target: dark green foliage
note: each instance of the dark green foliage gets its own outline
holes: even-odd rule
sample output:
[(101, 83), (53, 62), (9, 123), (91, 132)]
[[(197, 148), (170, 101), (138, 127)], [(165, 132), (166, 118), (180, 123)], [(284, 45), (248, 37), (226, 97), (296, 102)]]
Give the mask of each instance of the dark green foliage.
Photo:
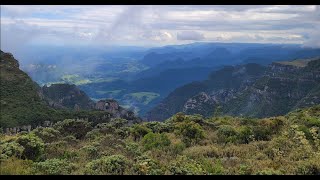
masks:
[(148, 122), (146, 123), (146, 127), (150, 128), (154, 133), (158, 133), (171, 132), (173, 131), (173, 127), (172, 124), (168, 123), (159, 122), (153, 121), (155, 122)]
[(2, 156), (7, 158), (8, 157), (15, 156), (20, 158), (22, 155), (24, 151), (24, 147), (17, 143), (18, 142), (12, 141), (10, 142), (5, 142), (0, 145), (0, 150), (1, 150), (0, 152)]
[(46, 100), (49, 101), (59, 102), (59, 105), (74, 110), (77, 106), (78, 108), (79, 109), (92, 109), (94, 105), (94, 103), (84, 92), (80, 90), (77, 86), (68, 84), (53, 84), (49, 87), (45, 86), (41, 89), (41, 91), (45, 97)]
[(204, 132), (202, 128), (199, 124), (194, 122), (195, 121), (187, 121), (179, 123), (176, 126), (176, 132), (177, 134), (182, 136), (183, 142), (187, 144), (187, 145), (191, 145), (193, 143), (197, 143), (204, 138)]
[(47, 175), (66, 175), (71, 174), (71, 172), (75, 169), (75, 165), (63, 159), (49, 159), (43, 162), (39, 162), (34, 164), (34, 170), (36, 174)]
[(44, 144), (42, 140), (38, 137), (32, 133), (29, 134), (25, 135), (24, 135), (17, 138), (16, 142), (21, 145), (24, 149), (22, 153), (22, 158), (36, 161), (40, 159), (44, 152)]
[(119, 118), (115, 118), (117, 119), (112, 119), (110, 122), (111, 125), (115, 128), (120, 128), (128, 124), (128, 120)]
[(179, 156), (176, 161), (172, 162), (169, 166), (169, 170), (171, 174), (176, 175), (203, 175), (205, 174), (204, 170), (201, 165), (201, 164), (195, 161), (184, 156)]
[(0, 122), (0, 127), (12, 127), (20, 125), (31, 124), (35, 124), (43, 122), (47, 120), (55, 121), (57, 117), (53, 116), (57, 114), (55, 111), (46, 106), (38, 94), (40, 87), (34, 82), (31, 79), (28, 75), (19, 69), (19, 63), (14, 58), (11, 54), (1, 52), (0, 57), (0, 80), (1, 84), (0, 89), (0, 107), (1, 111)]
[(138, 174), (139, 175), (162, 175), (164, 174), (164, 170), (161, 167), (159, 163), (155, 160), (148, 157), (143, 156), (139, 156), (141, 157), (136, 158), (136, 162), (134, 165), (134, 172)]
[(99, 159), (95, 160), (91, 162), (86, 165), (86, 174), (97, 175), (123, 175), (128, 165), (128, 161), (127, 160), (124, 156), (120, 155), (113, 155), (111, 156), (103, 157)]
[(41, 127), (34, 129), (32, 132), (39, 137), (46, 143), (50, 143), (57, 140), (61, 137), (61, 133), (59, 131), (52, 128), (46, 128)]
[(132, 126), (130, 130), (130, 134), (133, 136), (134, 140), (137, 140), (143, 137), (150, 132), (151, 132), (151, 129), (150, 129), (145, 126), (141, 124), (136, 124)]
[(142, 143), (144, 147), (146, 150), (157, 149), (164, 149), (168, 146), (171, 144), (169, 143), (171, 143), (166, 134), (161, 134), (150, 132), (144, 136), (142, 140)]
[(237, 141), (237, 132), (232, 126), (226, 125), (222, 125), (224, 126), (220, 126), (217, 132), (218, 135), (220, 140), (223, 142), (227, 143), (229, 142), (233, 143)]
[(64, 136), (68, 135), (72, 135), (79, 139), (83, 138), (87, 133), (88, 132), (92, 130), (92, 127), (90, 122), (83, 120), (66, 119), (66, 120), (58, 122), (54, 125), (54, 128), (61, 132)]

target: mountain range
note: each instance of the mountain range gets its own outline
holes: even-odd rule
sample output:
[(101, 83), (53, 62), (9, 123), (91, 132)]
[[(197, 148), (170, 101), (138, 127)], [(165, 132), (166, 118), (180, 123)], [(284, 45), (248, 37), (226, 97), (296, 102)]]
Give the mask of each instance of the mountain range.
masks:
[(165, 120), (176, 113), (181, 112), (189, 114), (200, 114), (206, 116), (210, 116), (219, 111), (220, 113), (237, 116), (266, 117), (281, 115), (285, 114), (295, 109), (314, 105), (320, 103), (320, 65), (320, 58), (315, 58), (311, 59), (306, 59), (287, 62), (275, 62), (267, 66), (252, 63), (241, 65), (231, 66), (227, 66), (210, 74), (207, 80), (203, 81), (193, 82), (180, 87), (172, 92), (162, 101), (158, 105), (148, 112), (146, 116), (148, 120)]

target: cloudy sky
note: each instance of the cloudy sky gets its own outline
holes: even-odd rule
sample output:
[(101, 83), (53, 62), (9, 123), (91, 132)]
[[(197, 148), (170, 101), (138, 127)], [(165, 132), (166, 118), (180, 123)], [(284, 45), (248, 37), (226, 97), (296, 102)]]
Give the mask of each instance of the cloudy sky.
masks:
[(102, 6), (69, 6), (1, 6), (1, 48), (9, 51), (13, 51), (23, 45), (30, 44), (59, 44), (67, 45), (71, 44), (98, 45), (108, 45), (112, 44), (123, 45), (154, 46), (172, 44), (183, 44), (202, 41), (225, 42), (245, 42), (268, 43), (297, 43), (308, 46), (316, 47), (320, 47), (320, 6), (315, 6), (311, 5), (305, 6), (289, 6), (285, 5), (277, 6), (203, 6)]

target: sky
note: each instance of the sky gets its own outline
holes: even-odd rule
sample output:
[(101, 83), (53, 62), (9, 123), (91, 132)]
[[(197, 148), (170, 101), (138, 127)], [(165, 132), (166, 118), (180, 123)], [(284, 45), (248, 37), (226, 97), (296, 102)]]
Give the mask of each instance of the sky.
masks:
[(108, 45), (153, 46), (159, 46), (173, 44), (184, 44), (196, 42), (242, 42), (265, 43), (282, 43), (299, 44), (310, 47), (320, 47), (320, 5), (299, 5), (295, 6), (287, 5), (274, 6), (256, 5), (228, 5), (224, 6), (190, 5), (183, 6), (179, 5), (148, 5), (144, 6), (136, 5), (112, 5), (100, 6), (82, 5), (74, 6), (70, 5), (58, 6), (45, 5), (23, 6), (14, 5), (10, 6), (1, 5), (1, 49), (12, 52), (16, 51), (20, 48), (31, 44), (42, 45), (95, 45), (99, 46)]

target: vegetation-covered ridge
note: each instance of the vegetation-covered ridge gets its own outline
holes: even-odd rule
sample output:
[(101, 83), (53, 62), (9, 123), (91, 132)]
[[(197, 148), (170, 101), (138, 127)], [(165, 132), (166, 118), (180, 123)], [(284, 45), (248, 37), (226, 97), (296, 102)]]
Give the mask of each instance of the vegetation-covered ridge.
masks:
[(54, 84), (49, 87), (45, 86), (41, 88), (38, 84), (33, 81), (26, 73), (19, 69), (19, 62), (14, 58), (12, 54), (1, 51), (0, 58), (0, 109), (0, 129), (14, 128), (14, 131), (27, 125), (34, 127), (45, 124), (46, 121), (52, 123), (69, 118), (82, 118), (87, 119), (95, 124), (109, 121), (112, 118), (120, 117), (131, 121), (139, 121), (139, 118), (135, 117), (134, 113), (119, 106), (117, 102), (112, 100), (102, 100), (96, 103), (90, 99), (87, 95), (76, 86), (68, 84)]
[(110, 174), (117, 175), (128, 174), (151, 175), (171, 174), (178, 175), (184, 174), (188, 175), (201, 174), (207, 175), (222, 174), (301, 174), (320, 175), (320, 105), (309, 108), (297, 110), (284, 116), (260, 119), (255, 119), (226, 116), (215, 116), (208, 118), (204, 118), (200, 115), (186, 115), (180, 112), (163, 122), (147, 122), (131, 125), (125, 119), (114, 119), (107, 123), (101, 123), (94, 126), (89, 121), (69, 119), (59, 122), (48, 128), (38, 128), (29, 133), (23, 132), (13, 136), (1, 135), (0, 148), (0, 159), (1, 163), (0, 174), (87, 174), (92, 175), (101, 174), (106, 175)]

